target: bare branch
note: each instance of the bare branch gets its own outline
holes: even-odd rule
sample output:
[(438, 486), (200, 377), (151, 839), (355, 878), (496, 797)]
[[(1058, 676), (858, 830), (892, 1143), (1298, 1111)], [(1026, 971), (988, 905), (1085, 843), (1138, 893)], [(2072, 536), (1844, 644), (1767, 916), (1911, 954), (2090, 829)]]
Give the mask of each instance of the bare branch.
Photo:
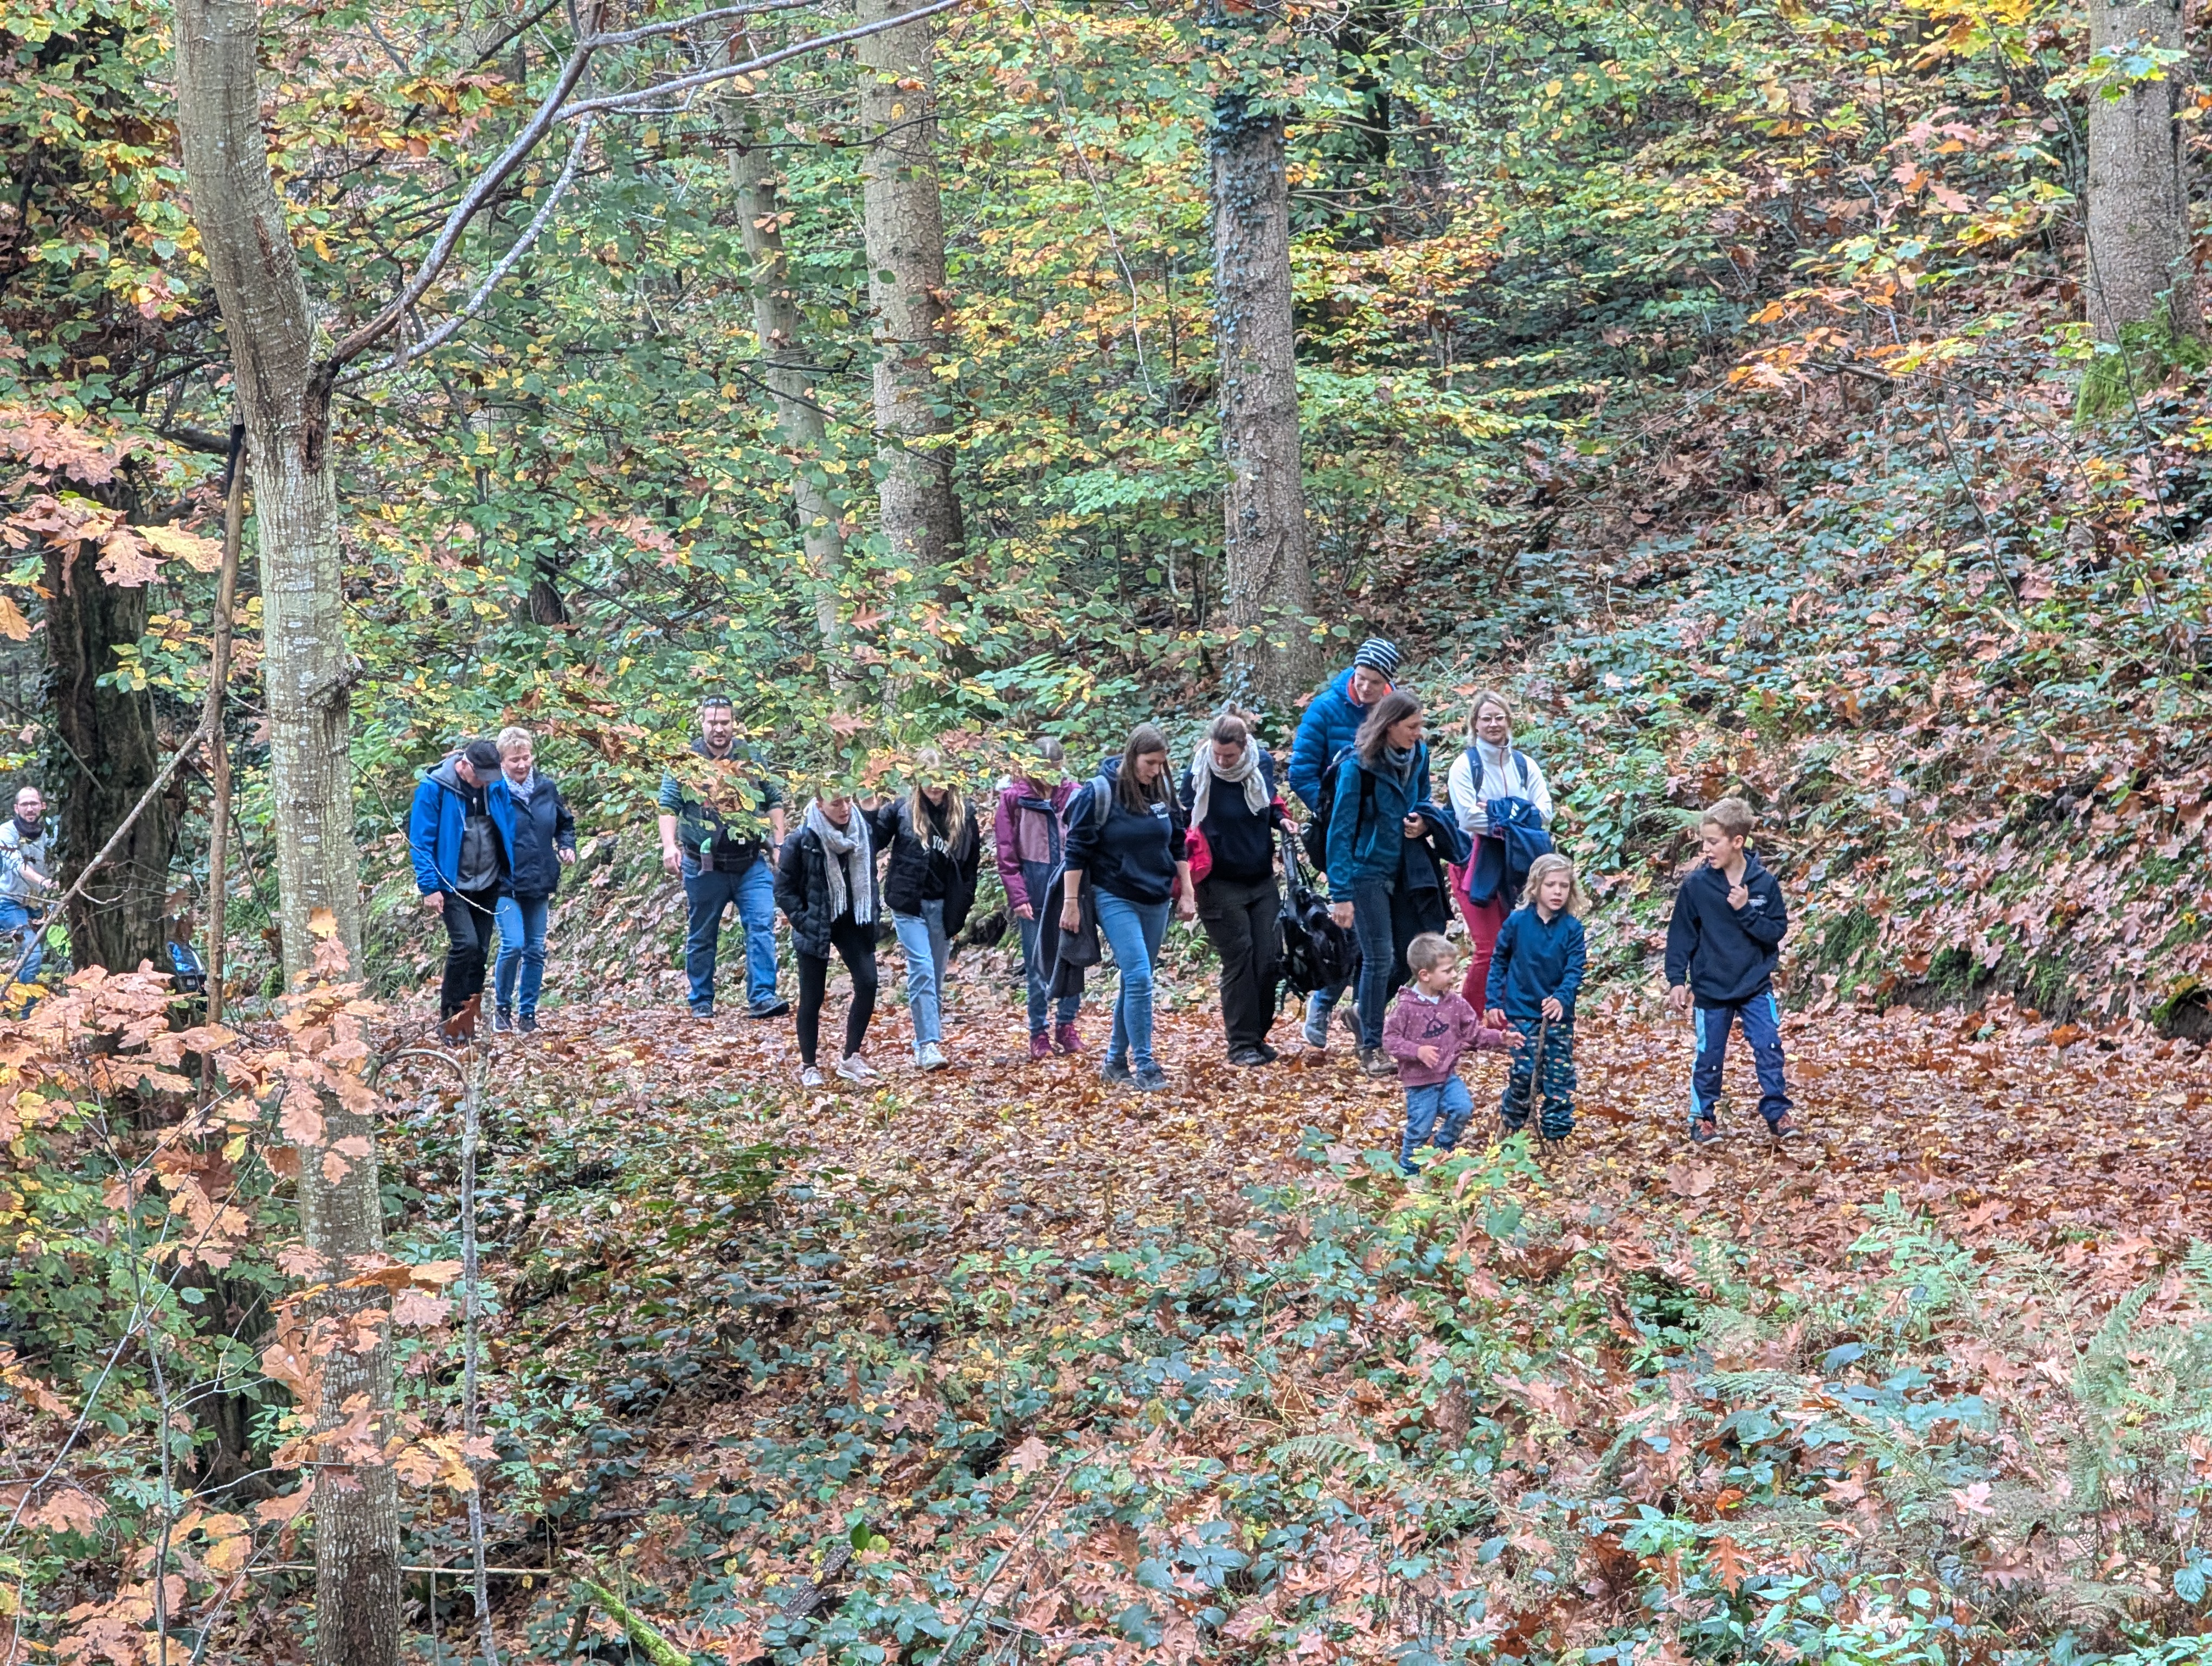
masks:
[(629, 92), (579, 101), (561, 112), (560, 119), (568, 120), (610, 111), (637, 109), (669, 95), (694, 90), (761, 70), (795, 58), (860, 39), (957, 8), (966, 0), (936, 0), (932, 3), (827, 36), (817, 36), (783, 49), (738, 64), (719, 66)]
[(573, 180), (594, 127), (594, 119), (586, 118), (579, 126), (562, 170), (524, 232), (490, 270), (463, 307), (410, 346), (403, 343), (402, 349), (383, 362), (352, 372), (341, 379), (341, 385), (348, 385), (404, 367), (407, 361), (436, 350), (460, 329), (485, 304), (494, 289), (530, 250), (549, 223), (554, 210)]

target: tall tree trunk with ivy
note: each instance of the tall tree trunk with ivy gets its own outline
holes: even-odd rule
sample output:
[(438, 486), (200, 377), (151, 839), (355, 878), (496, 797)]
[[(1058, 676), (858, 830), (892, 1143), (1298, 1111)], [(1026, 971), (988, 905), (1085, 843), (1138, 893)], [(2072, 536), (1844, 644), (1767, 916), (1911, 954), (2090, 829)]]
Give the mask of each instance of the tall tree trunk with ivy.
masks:
[[(943, 218), (936, 156), (938, 137), (930, 20), (866, 36), (858, 47), (863, 67), (859, 116), (867, 147), (863, 174), (863, 217), (875, 338), (874, 406), (884, 474), (879, 496), (883, 528), (895, 562), (933, 580), (958, 562), (964, 542), (950, 447), (941, 441), (953, 426), (939, 408), (946, 392), (934, 372), (940, 356), (946, 277)], [(866, 25), (912, 9), (910, 0), (861, 0), (857, 20)]]
[(840, 678), (838, 595), (844, 552), (838, 508), (827, 487), (823, 469), (826, 419), (819, 401), (820, 371), (809, 354), (781, 234), (781, 212), (772, 154), (760, 138), (757, 114), (749, 100), (744, 108), (744, 140), (732, 159), (732, 179), (750, 268), (750, 295), (761, 362), (776, 408), (779, 437), (791, 466), (791, 489), (818, 632), (833, 682)]
[[(175, 21), (178, 120), (195, 220), (222, 313), (253, 478), (264, 622), (263, 683), (268, 721), (283, 953), (288, 977), (308, 967), (318, 939), (335, 938), (358, 967), (362, 925), (348, 735), (351, 661), (343, 633), (337, 506), (329, 442), (330, 372), (317, 364), (307, 294), (284, 212), (272, 182), (261, 125), (258, 0), (179, 0)], [(325, 1464), (315, 1476), (316, 1666), (395, 1666), (399, 1649), (398, 1479), (387, 1463)], [(383, 1233), (373, 1121), (324, 1095), (317, 1120), (289, 1118), (301, 1156), (299, 1193), (304, 1237), (331, 1284), (319, 1315), (343, 1322), (381, 1301), (380, 1291), (337, 1288), (357, 1258), (381, 1256)], [(364, 1352), (338, 1347), (323, 1362), (318, 1426), (334, 1427), (360, 1405), (378, 1444), (390, 1431), (394, 1375), (387, 1333)]]
[[(2204, 328), (2196, 292), (2181, 110), (2185, 101), (2179, 61), (2165, 65), (2153, 78), (2124, 79), (2124, 70), (2090, 95), (2087, 121), (2086, 236), (2089, 321), (2100, 341), (2149, 340), (2162, 361), (2173, 342), (2201, 339)], [(2089, 9), (2092, 52), (2124, 61), (2137, 46), (2179, 54), (2183, 48), (2183, 17), (2178, 0), (2117, 5), (2093, 0)]]
[(1211, 135), (1216, 332), (1219, 346), (1222, 443), (1228, 478), (1224, 496), (1225, 595), (1235, 639), (1231, 667), (1241, 692), (1281, 702), (1309, 690), (1318, 671), (1318, 653), (1305, 620), (1313, 611), (1311, 539), (1304, 497), (1293, 316), (1285, 124), (1279, 111), (1258, 106), (1245, 93), (1229, 93), (1217, 102)]

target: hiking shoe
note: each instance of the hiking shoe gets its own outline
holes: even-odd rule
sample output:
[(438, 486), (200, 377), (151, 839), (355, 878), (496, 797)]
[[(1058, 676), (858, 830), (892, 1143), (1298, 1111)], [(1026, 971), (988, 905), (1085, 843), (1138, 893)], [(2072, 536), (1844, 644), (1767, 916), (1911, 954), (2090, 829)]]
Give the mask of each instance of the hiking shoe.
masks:
[(1396, 1066), (1389, 1055), (1379, 1047), (1371, 1049), (1363, 1049), (1359, 1055), (1359, 1066), (1364, 1073), (1371, 1078), (1390, 1077), (1396, 1075)]
[(768, 1001), (751, 1005), (748, 1009), (748, 1017), (757, 1019), (767, 1019), (787, 1015), (791, 1010), (789, 1002), (781, 998), (773, 998)]
[(1720, 1134), (1716, 1120), (1711, 1117), (1702, 1117), (1692, 1120), (1690, 1129), (1690, 1139), (1693, 1144), (1701, 1146), (1719, 1140)]
[(1422, 1171), (1420, 1165), (1411, 1162), (1401, 1157), (1398, 1165), (1401, 1177), (1409, 1179), (1419, 1176)]
[(1303, 1038), (1310, 1049), (1326, 1051), (1328, 1043), (1327, 1031), (1327, 1014), (1320, 1014), (1318, 1025), (1314, 1016), (1310, 1016), (1302, 1028)]
[(1771, 1134), (1778, 1140), (1791, 1140), (1800, 1136), (1802, 1130), (1791, 1114), (1786, 1112), (1780, 1117), (1771, 1121), (1768, 1124)]
[(538, 1020), (534, 1012), (526, 1012), (520, 1015), (517, 1022), (517, 1027), (522, 1033), (534, 1033), (538, 1028)]
[(514, 1017), (510, 1012), (501, 1009), (495, 1012), (492, 1027), (494, 1034), (511, 1033), (515, 1028)]
[(1169, 1085), (1169, 1080), (1164, 1072), (1155, 1062), (1137, 1067), (1131, 1076), (1131, 1084), (1136, 1091), (1142, 1092), (1155, 1092), (1165, 1090)]
[(921, 1068), (926, 1071), (937, 1071), (947, 1068), (949, 1062), (939, 1044), (934, 1041), (922, 1043), (917, 1049), (916, 1061)]
[(870, 1084), (881, 1080), (880, 1074), (860, 1054), (852, 1054), (841, 1059), (836, 1067), (836, 1073), (842, 1079), (858, 1085)]
[(822, 1071), (816, 1065), (807, 1065), (800, 1071), (799, 1080), (803, 1088), (817, 1089), (824, 1085), (824, 1078)]
[(1263, 1063), (1271, 1064), (1277, 1061), (1280, 1053), (1264, 1040), (1255, 1043), (1252, 1050), (1257, 1054)]
[(1128, 1063), (1125, 1061), (1119, 1061), (1109, 1059), (1103, 1064), (1100, 1073), (1101, 1079), (1110, 1085), (1127, 1086), (1133, 1085), (1133, 1078)]
[(689, 1008), (691, 1016), (701, 1020), (711, 1020), (714, 1015), (714, 1008), (711, 1003), (706, 1004), (691, 1004)]
[(1074, 1024), (1070, 1022), (1059, 1025), (1054, 1031), (1054, 1045), (1059, 1053), (1070, 1055), (1081, 1054), (1085, 1049)]
[(1043, 1061), (1052, 1056), (1054, 1050), (1050, 1032), (1040, 1030), (1030, 1037), (1029, 1058), (1033, 1062)]
[(1255, 1047), (1244, 1047), (1229, 1053), (1228, 1062), (1233, 1066), (1248, 1068), (1262, 1067), (1269, 1062), (1268, 1056)]

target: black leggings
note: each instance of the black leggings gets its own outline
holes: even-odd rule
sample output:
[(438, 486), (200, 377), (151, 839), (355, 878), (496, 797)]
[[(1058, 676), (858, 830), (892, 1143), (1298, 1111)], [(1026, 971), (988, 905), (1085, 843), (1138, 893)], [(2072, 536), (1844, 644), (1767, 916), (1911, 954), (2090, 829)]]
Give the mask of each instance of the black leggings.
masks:
[[(833, 922), (830, 929), (831, 943), (852, 976), (853, 995), (846, 1025), (844, 1055), (849, 1056), (860, 1051), (875, 1006), (878, 982), (872, 925), (860, 925), (848, 913)], [(796, 1018), (797, 1036), (803, 1064), (816, 1064), (821, 1012), (827, 989), (830, 961), (798, 950), (799, 1000)]]

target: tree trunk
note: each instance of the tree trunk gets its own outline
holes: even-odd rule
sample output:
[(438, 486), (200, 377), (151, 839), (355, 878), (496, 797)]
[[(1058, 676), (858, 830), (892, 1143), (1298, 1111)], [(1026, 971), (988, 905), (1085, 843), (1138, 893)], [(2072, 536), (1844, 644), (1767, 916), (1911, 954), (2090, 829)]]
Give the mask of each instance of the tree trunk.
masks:
[[(952, 424), (935, 407), (944, 395), (933, 370), (940, 346), (945, 271), (942, 210), (935, 160), (937, 130), (933, 77), (931, 21), (926, 20), (865, 37), (857, 48), (865, 70), (860, 100), (861, 125), (869, 143), (863, 175), (863, 216), (876, 348), (874, 401), (879, 452), (884, 471), (879, 494), (883, 528), (896, 563), (932, 581), (959, 560), (963, 540), (949, 447), (924, 443), (950, 432)], [(857, 21), (864, 25), (910, 9), (905, 0), (861, 0)]]
[(1284, 120), (1280, 115), (1255, 112), (1243, 94), (1228, 94), (1216, 106), (1212, 135), (1216, 326), (1221, 358), (1221, 424), (1229, 480), (1224, 496), (1225, 593), (1233, 631), (1232, 690), (1239, 694), (1281, 702), (1310, 689), (1319, 662), (1307, 619), (1314, 609), (1310, 532), (1304, 501), (1293, 321)]
[[(328, 447), (329, 377), (314, 362), (308, 301), (261, 136), (258, 0), (179, 0), (175, 58), (179, 124), (193, 213), (222, 316), (252, 473), (264, 621), (263, 679), (270, 731), (283, 963), (288, 977), (308, 967), (318, 937), (335, 937), (358, 967), (361, 920), (348, 740), (349, 659), (343, 639), (337, 500)], [(316, 1477), (316, 1666), (392, 1666), (398, 1660), (399, 1599), (397, 1481), (388, 1464), (323, 1467)], [(374, 1122), (325, 1097), (321, 1142), (302, 1146), (299, 1191), (305, 1238), (332, 1280), (343, 1279), (355, 1257), (381, 1256), (383, 1239)], [(321, 1427), (339, 1423), (347, 1401), (365, 1395), (374, 1436), (389, 1436), (393, 1369), (387, 1335), (366, 1354), (336, 1348), (325, 1362), (317, 1414)], [(332, 1291), (320, 1311), (341, 1318), (382, 1298), (375, 1288)], [(328, 1148), (357, 1138), (371, 1142), (366, 1160), (339, 1159)]]
[(747, 141), (732, 157), (732, 175), (746, 251), (751, 263), (750, 293), (760, 357), (776, 406), (780, 439), (792, 456), (791, 489), (812, 594), (817, 625), (834, 684), (842, 680), (843, 662), (835, 653), (841, 636), (837, 607), (843, 550), (838, 510), (820, 476), (827, 425), (817, 391), (819, 373), (803, 344), (803, 324), (790, 277), (781, 234), (776, 179), (769, 151), (757, 142), (757, 123), (749, 101), (744, 117)]
[[(49, 594), (46, 632), (56, 727), (72, 759), (69, 787), (59, 796), (58, 823), (64, 860), (56, 880), (67, 889), (143, 796), (165, 763), (150, 690), (100, 685), (99, 678), (116, 670), (115, 647), (140, 641), (149, 614), (147, 588), (112, 585), (101, 575), (91, 545), (47, 549), (44, 577)], [(67, 909), (73, 963), (126, 973), (147, 961), (167, 971), (165, 915), (176, 816), (164, 796), (157, 796), (133, 822), (119, 848)], [(94, 495), (117, 507), (116, 492), (135, 498), (120, 479)]]
[[(2087, 239), (2088, 317), (2098, 338), (2115, 342), (2127, 326), (2155, 323), (2162, 335), (2195, 338), (2203, 332), (2194, 277), (2182, 125), (2177, 119), (2183, 93), (2175, 64), (2158, 80), (2135, 82), (2118, 100), (2091, 94), (2087, 125)], [(2184, 46), (2181, 7), (2169, 0), (2119, 6), (2093, 0), (2089, 9), (2093, 52), (2116, 51), (2137, 41), (2178, 52)]]

